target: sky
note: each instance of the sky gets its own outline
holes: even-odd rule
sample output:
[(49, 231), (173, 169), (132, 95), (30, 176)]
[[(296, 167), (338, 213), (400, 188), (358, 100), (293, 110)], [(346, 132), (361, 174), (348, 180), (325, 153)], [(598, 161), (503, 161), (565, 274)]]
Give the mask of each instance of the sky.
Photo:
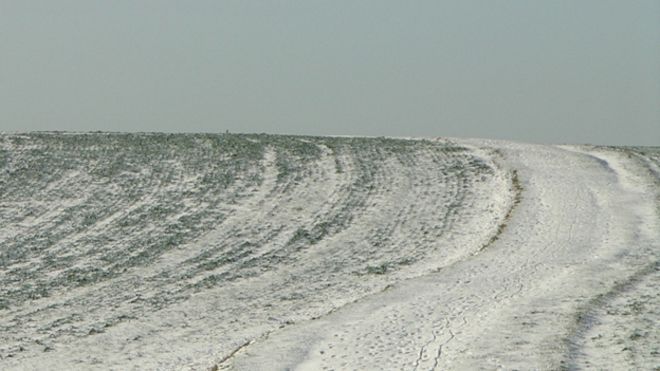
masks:
[(481, 0), (429, 1), (345, 0), (152, 0), (0, 0), (0, 131), (118, 131), (275, 133), (279, 134), (456, 137), (498, 138), (539, 143), (580, 143), (660, 146), (660, 1), (624, 0)]

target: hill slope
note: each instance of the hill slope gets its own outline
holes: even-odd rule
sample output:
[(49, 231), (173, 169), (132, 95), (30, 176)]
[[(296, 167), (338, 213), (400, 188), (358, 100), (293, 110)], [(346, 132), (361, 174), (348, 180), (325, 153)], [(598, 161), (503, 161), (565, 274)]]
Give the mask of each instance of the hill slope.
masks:
[[(658, 367), (658, 334), (643, 329), (658, 319), (658, 294), (652, 289), (658, 279), (660, 151), (654, 149), (535, 146), (505, 142), (272, 136), (268, 135), (64, 134), (0, 134), (0, 357), (1, 368), (200, 369), (211, 367), (246, 369), (302, 369), (453, 368), (546, 368), (584, 366), (591, 362), (614, 362), (624, 367)], [(633, 307), (630, 316), (617, 312), (625, 304)]]

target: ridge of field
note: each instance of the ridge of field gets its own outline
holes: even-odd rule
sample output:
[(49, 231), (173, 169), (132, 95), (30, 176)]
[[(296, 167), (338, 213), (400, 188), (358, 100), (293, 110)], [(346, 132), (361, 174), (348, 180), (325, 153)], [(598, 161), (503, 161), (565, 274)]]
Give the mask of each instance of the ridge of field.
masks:
[(30, 133), (0, 135), (0, 368), (7, 369), (202, 369), (215, 365), (261, 337), (318, 318), (405, 281), (430, 273), (477, 255), (496, 239), (515, 202), (514, 172), (503, 167), (500, 152), (445, 140), (218, 134), (187, 134)]

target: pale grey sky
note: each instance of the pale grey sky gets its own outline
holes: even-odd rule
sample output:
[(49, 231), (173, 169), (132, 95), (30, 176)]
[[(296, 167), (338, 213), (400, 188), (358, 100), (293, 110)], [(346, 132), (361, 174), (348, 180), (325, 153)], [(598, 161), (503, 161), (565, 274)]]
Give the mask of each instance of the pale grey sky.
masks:
[(140, 1), (132, 0), (0, 0), (0, 131), (71, 130), (198, 132), (260, 132), (292, 134), (492, 137), (538, 142), (660, 145), (660, 1), (628, 0), (409, 1), (271, 0)]

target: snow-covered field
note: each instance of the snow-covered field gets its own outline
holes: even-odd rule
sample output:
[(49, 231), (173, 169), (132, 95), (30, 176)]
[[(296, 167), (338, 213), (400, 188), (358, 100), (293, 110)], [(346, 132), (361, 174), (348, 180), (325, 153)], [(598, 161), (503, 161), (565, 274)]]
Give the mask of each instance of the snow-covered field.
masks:
[(225, 134), (104, 134), (32, 133), (0, 135), (0, 369), (70, 370), (81, 369), (117, 370), (172, 369), (300, 370), (559, 369), (660, 369), (660, 148), (638, 148), (535, 145), (488, 140), (313, 137)]

